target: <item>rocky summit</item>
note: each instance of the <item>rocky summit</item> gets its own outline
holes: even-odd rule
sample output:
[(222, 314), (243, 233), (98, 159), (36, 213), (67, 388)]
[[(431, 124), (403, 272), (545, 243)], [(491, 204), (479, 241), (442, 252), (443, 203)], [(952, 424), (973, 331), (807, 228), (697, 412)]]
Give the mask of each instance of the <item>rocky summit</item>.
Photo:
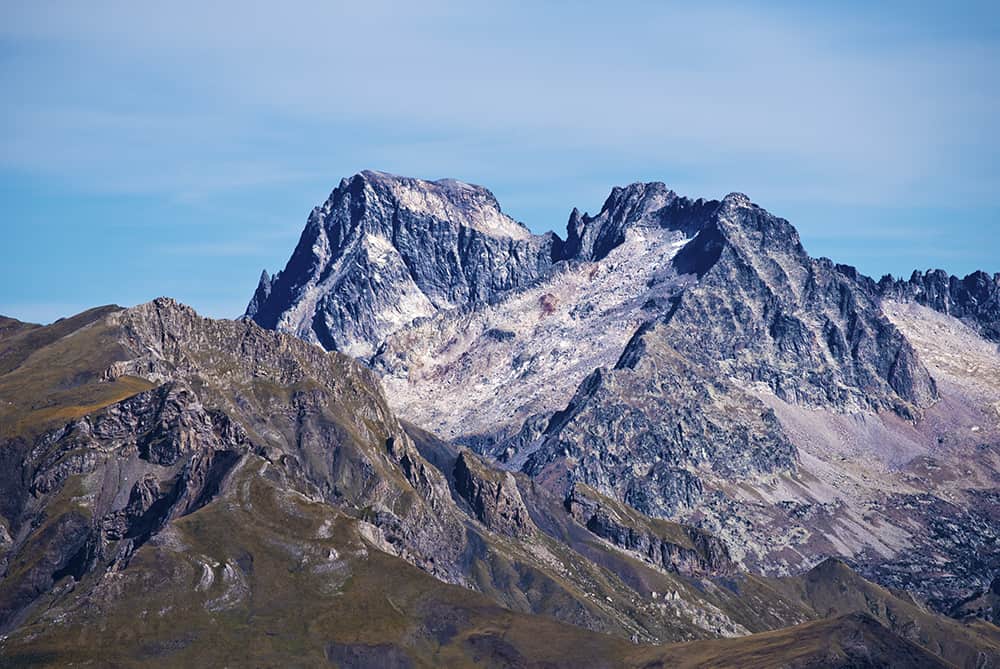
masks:
[(939, 271), (877, 281), (806, 252), (793, 226), (736, 192), (719, 200), (689, 199), (656, 182), (615, 188), (595, 216), (572, 209), (564, 235), (537, 235), (505, 214), (488, 189), (452, 180), (428, 181), (367, 171), (343, 181), (312, 215), (285, 268), (262, 277), (242, 320), (212, 320), (167, 297), (130, 308), (101, 307), (43, 326), (0, 317), (0, 662), (3, 666), (666, 667), (1000, 667), (1000, 628), (995, 627), (1000, 566), (1000, 352), (997, 331), (998, 277), (979, 272), (960, 280)]
[(323, 205), (313, 210), (303, 234), (286, 268), (269, 278), (265, 271), (246, 315), (265, 327), (290, 332), (328, 348), (357, 356), (370, 355), (386, 336), (419, 317), (428, 317), (439, 311), (490, 304), (514, 289), (534, 283), (551, 266), (555, 236), (536, 238), (523, 226), (503, 214), (494, 196), (486, 189), (450, 180), (427, 182), (368, 171), (343, 181)]

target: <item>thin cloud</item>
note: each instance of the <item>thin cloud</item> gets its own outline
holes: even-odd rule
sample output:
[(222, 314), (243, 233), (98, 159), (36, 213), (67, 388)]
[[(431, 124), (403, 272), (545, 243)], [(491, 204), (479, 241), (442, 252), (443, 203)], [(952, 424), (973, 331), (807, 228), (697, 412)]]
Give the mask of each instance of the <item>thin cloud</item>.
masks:
[[(117, 85), (153, 92), (164, 84), (173, 110), (36, 112), (4, 141), (8, 167), (57, 172), (96, 166), (106, 188), (188, 191), (193, 175), (211, 189), (222, 169), (260, 141), (266, 152), (280, 156), (283, 149), (266, 138), (268, 125), (308, 129), (317, 146), (360, 155), (393, 126), (402, 134), (436, 133), (554, 153), (577, 147), (598, 158), (623, 153), (638, 162), (660, 156), (721, 177), (760, 171), (756, 163), (774, 164), (773, 183), (784, 173), (816, 172), (819, 180), (803, 187), (848, 201), (922, 197), (931, 179), (968, 197), (986, 197), (998, 182), (995, 168), (985, 175), (960, 169), (941, 176), (940, 164), (963, 165), (963, 155), (984, 138), (997, 98), (996, 88), (979, 84), (989, 78), (998, 52), (994, 44), (931, 44), (913, 38), (889, 51), (865, 41), (846, 51), (842, 45), (859, 31), (853, 23), (767, 11), (752, 13), (724, 6), (697, 10), (638, 5), (634, 12), (527, 10), (468, 10), (464, 5), (441, 3), (390, 12), (384, 4), (369, 6), (293, 3), (293, 9), (268, 13), (263, 5), (155, 8), (124, 3), (85, 8), (69, 3), (60, 12), (23, 10), (7, 29), (9, 38), (38, 41), (92, 63), (112, 105), (134, 106)], [(323, 164), (321, 155), (300, 144), (297, 155), (310, 173)], [(508, 168), (517, 157), (511, 150), (496, 156)], [(136, 179), (144, 171), (159, 178)]]
[[(717, 198), (736, 190), (796, 224), (808, 249), (877, 274), (939, 263), (958, 273), (992, 265), (1000, 255), (1000, 137), (994, 128), (1000, 105), (995, 63), (1000, 62), (995, 6), (966, 4), (942, 10), (899, 4), (884, 6), (763, 3), (750, 10), (729, 2), (682, 7), (642, 2), (612, 5), (538, 3), (521, 7), (431, 1), (409, 6), (391, 2), (342, 3), (289, 1), (279, 9), (265, 3), (21, 2), (5, 8), (0, 28), (0, 181), (8, 270), (26, 280), (0, 287), (0, 303), (42, 303), (51, 295), (104, 301), (138, 301), (165, 292), (224, 316), (241, 311), (262, 267), (281, 268), (312, 206), (322, 201), (341, 178), (368, 167), (428, 178), (454, 177), (491, 187), (506, 211), (538, 232), (563, 229), (572, 207), (595, 212), (613, 185), (660, 179), (684, 195)], [(50, 249), (43, 264), (35, 254), (55, 235), (75, 241), (64, 250)], [(282, 234), (269, 243), (256, 236), (269, 229)], [(132, 270), (126, 286), (119, 278), (123, 262)]]

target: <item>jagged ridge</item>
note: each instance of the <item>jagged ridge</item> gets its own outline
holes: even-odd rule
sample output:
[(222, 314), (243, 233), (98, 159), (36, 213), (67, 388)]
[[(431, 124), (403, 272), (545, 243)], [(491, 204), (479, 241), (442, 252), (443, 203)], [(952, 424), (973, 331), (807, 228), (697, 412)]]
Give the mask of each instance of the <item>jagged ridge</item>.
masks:
[(1000, 343), (1000, 272), (991, 276), (982, 271), (976, 271), (963, 278), (947, 274), (944, 270), (936, 269), (921, 273), (915, 270), (908, 280), (895, 279), (889, 275), (883, 276), (875, 287), (873, 292), (883, 298), (906, 302), (913, 301), (945, 314), (954, 316), (972, 325), (987, 339)]

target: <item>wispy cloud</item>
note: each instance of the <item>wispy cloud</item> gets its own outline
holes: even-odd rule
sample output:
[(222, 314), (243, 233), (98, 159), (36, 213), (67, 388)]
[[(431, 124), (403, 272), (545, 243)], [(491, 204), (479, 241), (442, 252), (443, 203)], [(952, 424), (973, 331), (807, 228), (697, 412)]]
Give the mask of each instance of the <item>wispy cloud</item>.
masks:
[(55, 293), (69, 299), (137, 302), (165, 292), (211, 308), (213, 316), (240, 312), (262, 265), (275, 270), (285, 261), (309, 210), (344, 176), (369, 167), (418, 176), (463, 178), (493, 188), (506, 210), (538, 231), (563, 228), (570, 208), (598, 208), (612, 185), (657, 178), (684, 194), (716, 198), (736, 189), (797, 224), (810, 250), (860, 264), (871, 274), (939, 263), (961, 272), (1000, 259), (1000, 113), (998, 5), (970, 2), (942, 8), (911, 3), (704, 3), (693, 7), (660, 2), (491, 4), (436, 0), (412, 4), (393, 2), (197, 2), (57, 1), (9, 4), (0, 11), (0, 211), (7, 233), (0, 257), (24, 281), (0, 287), (0, 303), (42, 304)]
[[(4, 35), (14, 45), (44, 44), (59, 62), (40, 69), (51, 76), (67, 57), (76, 60), (78, 70), (61, 75), (83, 78), (66, 93), (79, 107), (52, 95), (48, 77), (25, 83), (9, 70), (5, 78), (18, 94), (8, 102), (12, 122), (2, 140), (7, 167), (62, 173), (93, 169), (95, 188), (189, 192), (196, 181), (202, 189), (251, 187), (264, 180), (296, 179), (320, 171), (331, 158), (366, 157), (382, 146), (407, 155), (414, 135), (461, 138), (465, 147), (491, 143), (498, 169), (508, 169), (518, 155), (580, 151), (597, 158), (620, 156), (637, 163), (661, 160), (730, 182), (781, 181), (780, 175), (795, 175), (791, 190), (830, 200), (869, 202), (903, 197), (926, 200), (931, 186), (951, 189), (967, 198), (989, 198), (1000, 184), (996, 166), (970, 159), (990, 137), (998, 101), (994, 70), (999, 53), (995, 42), (939, 42), (915, 35), (885, 46), (902, 27), (886, 24), (875, 31), (838, 16), (797, 15), (775, 8), (752, 12), (725, 5), (696, 9), (641, 3), (624, 10), (540, 5), (533, 8), (471, 8), (463, 3), (292, 3), (278, 12), (266, 4), (195, 3), (154, 7), (131, 3), (27, 5), (14, 10)], [(311, 133), (282, 145), (282, 128)]]

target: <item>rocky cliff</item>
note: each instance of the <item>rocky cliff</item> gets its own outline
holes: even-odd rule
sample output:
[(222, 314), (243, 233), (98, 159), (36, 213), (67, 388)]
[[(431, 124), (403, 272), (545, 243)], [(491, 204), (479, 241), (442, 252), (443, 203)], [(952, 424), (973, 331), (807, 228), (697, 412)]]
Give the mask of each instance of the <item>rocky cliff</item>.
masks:
[(567, 509), (576, 520), (598, 536), (621, 548), (640, 554), (644, 559), (661, 568), (691, 576), (720, 576), (736, 573), (736, 567), (731, 560), (727, 546), (712, 535), (694, 528), (664, 521), (653, 520), (622, 504), (601, 495), (591, 488), (581, 483), (575, 483), (564, 503)]
[(510, 472), (495, 470), (483, 465), (476, 456), (466, 451), (459, 455), (454, 466), (454, 479), (457, 492), (471, 506), (476, 517), (488, 528), (506, 535), (515, 536), (530, 534), (533, 529), (533, 523), (518, 490), (514, 477)]
[(458, 309), (493, 303), (502, 295), (535, 282), (551, 265), (554, 237), (537, 237), (501, 212), (495, 197), (484, 188), (450, 180), (431, 182), (367, 171), (342, 181), (324, 204), (314, 210), (287, 266), (273, 277), (264, 274), (245, 315), (265, 327), (290, 332), (327, 348), (357, 356), (370, 355), (387, 335), (419, 318), (427, 318), (442, 309)]

